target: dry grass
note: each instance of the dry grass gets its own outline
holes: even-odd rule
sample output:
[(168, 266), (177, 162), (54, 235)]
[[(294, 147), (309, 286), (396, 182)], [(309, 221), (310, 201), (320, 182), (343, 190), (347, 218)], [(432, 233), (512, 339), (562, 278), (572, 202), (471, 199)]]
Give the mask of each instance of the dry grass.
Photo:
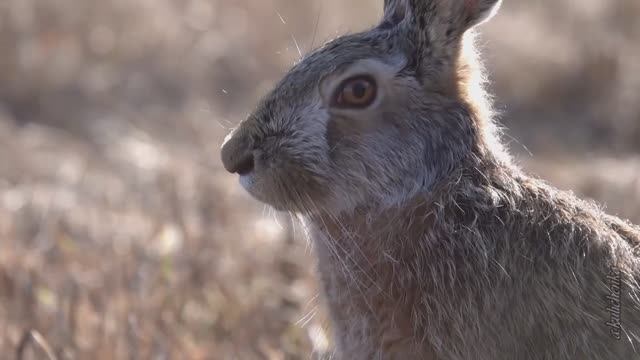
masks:
[[(245, 115), (253, 104), (302, 52), (341, 32), (358, 30), (373, 22), (379, 10), (368, 1), (218, 0), (143, 0), (73, 1), (6, 0), (0, 3), (0, 201), (0, 352), (3, 358), (46, 359), (46, 347), (58, 359), (298, 359), (327, 352), (327, 332), (317, 291), (309, 246), (285, 215), (274, 215), (242, 193), (233, 178), (222, 171), (217, 152), (225, 132)], [(490, 52), (488, 63), (508, 131), (524, 165), (558, 185), (605, 202), (611, 211), (640, 223), (640, 28), (640, 6), (636, 0), (535, 1), (506, 1), (502, 14), (484, 29), (483, 45)]]

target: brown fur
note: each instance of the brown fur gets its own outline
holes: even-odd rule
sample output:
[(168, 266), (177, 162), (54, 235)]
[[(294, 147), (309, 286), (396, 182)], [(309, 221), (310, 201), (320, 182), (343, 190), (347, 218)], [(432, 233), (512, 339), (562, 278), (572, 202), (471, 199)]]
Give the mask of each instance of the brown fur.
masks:
[[(326, 215), (313, 218), (311, 227), (317, 232), (316, 250), (319, 255), (319, 269), (345, 359), (638, 359), (640, 326), (639, 277), (640, 229), (603, 213), (598, 207), (522, 174), (517, 170), (477, 159), (456, 174), (448, 184), (430, 196), (418, 197), (408, 206), (379, 213), (363, 206), (348, 216), (336, 217)], [(606, 276), (611, 269), (619, 269), (623, 280), (622, 322), (629, 336), (617, 341), (610, 334), (606, 297), (610, 292)]]
[[(341, 359), (640, 359), (640, 228), (602, 212), (599, 207), (523, 174), (512, 162), (500, 140), (483, 87), (482, 73), (473, 49), (470, 28), (487, 19), (497, 8), (499, 0), (386, 0), (382, 24), (367, 32), (338, 38), (308, 56), (287, 75), (230, 137), (221, 150), (226, 169), (242, 173), (241, 182), (253, 196), (276, 207), (302, 216), (318, 255), (319, 269), (336, 334), (336, 356)], [(329, 97), (346, 75), (363, 73), (377, 80), (380, 96), (368, 109), (332, 109)], [(608, 324), (613, 314), (620, 319), (621, 331)]]

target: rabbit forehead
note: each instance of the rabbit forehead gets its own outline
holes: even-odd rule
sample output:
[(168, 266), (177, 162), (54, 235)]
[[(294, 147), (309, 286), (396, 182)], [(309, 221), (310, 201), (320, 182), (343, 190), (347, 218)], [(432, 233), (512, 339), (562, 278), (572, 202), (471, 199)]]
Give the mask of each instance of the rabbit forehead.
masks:
[(299, 85), (305, 84), (310, 86), (317, 85), (323, 77), (345, 68), (359, 61), (366, 59), (386, 59), (393, 54), (393, 46), (390, 46), (394, 40), (390, 38), (384, 38), (378, 31), (371, 31), (366, 33), (349, 35), (338, 38), (328, 43), (324, 46), (316, 50), (307, 56), (299, 63), (291, 69), (281, 82), (280, 86), (288, 86), (295, 87)]
[(389, 36), (388, 32), (379, 31), (375, 29), (368, 32), (343, 36), (338, 38), (309, 54), (291, 69), (267, 96), (263, 101), (261, 105), (262, 112), (275, 113), (282, 113), (280, 107), (292, 108), (308, 106), (310, 102), (317, 101), (318, 90), (321, 82), (325, 78), (343, 71), (359, 63), (366, 63), (367, 59), (389, 64), (402, 62), (398, 60), (405, 54), (398, 50), (395, 37)]

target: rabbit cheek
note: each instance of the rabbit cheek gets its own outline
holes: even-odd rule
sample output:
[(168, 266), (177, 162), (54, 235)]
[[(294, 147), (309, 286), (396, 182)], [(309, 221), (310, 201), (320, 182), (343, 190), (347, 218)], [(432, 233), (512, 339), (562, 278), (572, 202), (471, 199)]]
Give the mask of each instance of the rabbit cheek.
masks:
[(327, 124), (327, 128), (325, 137), (330, 150), (330, 155), (332, 155), (333, 151), (340, 142), (344, 140), (345, 136), (348, 131), (348, 126), (344, 125), (343, 119), (339, 119), (331, 118)]
[(332, 150), (330, 156), (336, 148), (342, 146), (355, 146), (359, 135), (360, 135), (372, 132), (379, 128), (379, 124), (373, 116), (371, 118), (361, 119), (348, 118), (344, 116), (332, 116), (327, 123), (325, 137), (330, 150)]

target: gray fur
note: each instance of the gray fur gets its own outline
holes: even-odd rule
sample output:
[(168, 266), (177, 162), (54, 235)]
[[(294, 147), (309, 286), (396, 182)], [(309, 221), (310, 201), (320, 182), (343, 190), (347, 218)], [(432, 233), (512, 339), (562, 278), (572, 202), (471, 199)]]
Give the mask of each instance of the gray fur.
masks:
[[(482, 75), (472, 47), (472, 28), (495, 12), (498, 0), (386, 0), (382, 24), (366, 32), (338, 38), (311, 54), (296, 65), (227, 140), (222, 150), (223, 165), (232, 171), (248, 154), (255, 159), (254, 171), (241, 177), (241, 183), (253, 196), (277, 208), (300, 214), (312, 238), (319, 261), (319, 268), (336, 335), (336, 355), (341, 359), (640, 359), (640, 228), (602, 212), (600, 208), (524, 174), (512, 162), (500, 142), (482, 86)], [(345, 76), (364, 72), (379, 81), (381, 94), (378, 101), (365, 110), (341, 110), (332, 108), (327, 99)], [(616, 339), (610, 325), (610, 295), (620, 289), (620, 339)]]

